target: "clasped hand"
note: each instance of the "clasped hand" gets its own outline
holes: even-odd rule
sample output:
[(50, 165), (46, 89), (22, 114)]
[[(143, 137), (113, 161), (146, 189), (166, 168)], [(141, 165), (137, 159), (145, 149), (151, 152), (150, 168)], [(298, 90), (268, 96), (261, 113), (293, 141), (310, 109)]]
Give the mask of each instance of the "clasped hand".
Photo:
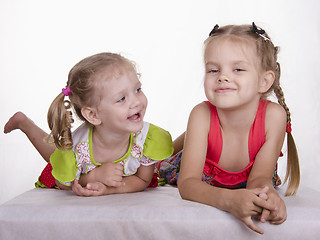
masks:
[(235, 216), (245, 223), (249, 228), (258, 233), (262, 234), (265, 232), (253, 222), (252, 217), (260, 218), (260, 222), (264, 222), (268, 221), (272, 224), (280, 224), (285, 221), (287, 216), (286, 212), (286, 208), (283, 200), (275, 193), (269, 190), (268, 186), (263, 188), (233, 190), (232, 192), (237, 195), (233, 197), (232, 203), (230, 206), (230, 212)]
[(72, 189), (74, 193), (80, 196), (97, 196), (107, 194), (108, 188), (120, 187), (126, 185), (123, 181), (123, 165), (116, 163), (105, 163), (92, 171), (88, 174), (94, 175), (94, 182), (86, 184), (86, 187), (82, 187), (76, 179), (72, 185)]

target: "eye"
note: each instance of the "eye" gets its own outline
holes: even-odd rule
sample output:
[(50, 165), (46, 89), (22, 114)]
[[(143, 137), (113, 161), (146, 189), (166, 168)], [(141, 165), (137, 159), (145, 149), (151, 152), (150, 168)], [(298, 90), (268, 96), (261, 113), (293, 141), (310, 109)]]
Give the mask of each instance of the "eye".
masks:
[(136, 93), (140, 93), (142, 90), (142, 88), (140, 87), (136, 89)]
[(211, 69), (206, 72), (208, 73), (216, 73), (220, 71), (217, 69)]
[(116, 102), (119, 103), (124, 102), (126, 98), (124, 97), (123, 97)]
[(241, 68), (237, 68), (233, 71), (238, 72), (240, 72), (245, 71), (245, 70)]

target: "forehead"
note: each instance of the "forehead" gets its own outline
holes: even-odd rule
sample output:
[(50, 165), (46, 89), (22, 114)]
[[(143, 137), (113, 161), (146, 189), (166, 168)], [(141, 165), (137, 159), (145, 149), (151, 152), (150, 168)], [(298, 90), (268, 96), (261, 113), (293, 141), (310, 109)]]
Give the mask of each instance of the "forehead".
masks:
[(96, 89), (98, 89), (98, 91), (108, 92), (108, 94), (112, 95), (116, 94), (120, 92), (123, 92), (134, 87), (139, 83), (139, 79), (137, 75), (136, 71), (133, 66), (127, 66), (129, 65), (125, 66), (108, 68), (101, 72), (99, 80), (96, 81)]
[(226, 35), (228, 36), (220, 36), (209, 39), (205, 46), (204, 59), (206, 63), (211, 59), (222, 58), (220, 57), (229, 58), (244, 58), (251, 61), (257, 61), (258, 57), (256, 47), (254, 40), (232, 36)]
[(99, 71), (94, 74), (93, 79), (96, 83), (100, 83), (106, 81), (119, 78), (125, 74), (129, 74), (132, 75), (132, 74), (136, 75), (136, 71), (133, 65), (129, 63), (123, 62), (121, 63), (117, 63), (111, 64), (101, 68)]

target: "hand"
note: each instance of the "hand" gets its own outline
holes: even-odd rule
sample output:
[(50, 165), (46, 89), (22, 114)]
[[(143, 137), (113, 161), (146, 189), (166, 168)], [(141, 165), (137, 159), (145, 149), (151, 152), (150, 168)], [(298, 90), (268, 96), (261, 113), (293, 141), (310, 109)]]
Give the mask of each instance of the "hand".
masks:
[(261, 214), (264, 209), (271, 211), (275, 211), (277, 209), (276, 205), (269, 202), (264, 199), (259, 197), (259, 195), (263, 196), (268, 192), (269, 188), (265, 187), (266, 188), (245, 189), (231, 190), (231, 193), (236, 196), (231, 196), (232, 202), (231, 201), (229, 212), (231, 213), (242, 221), (251, 229), (256, 232), (260, 234), (264, 234), (264, 230), (255, 225), (252, 219), (252, 216), (256, 216)]
[(112, 187), (118, 187), (126, 185), (123, 181), (123, 176), (122, 178), (123, 172), (123, 167), (121, 164), (117, 163), (112, 163), (108, 162), (103, 164), (99, 167), (93, 170), (94, 171), (95, 171), (97, 182), (99, 182), (107, 186)]
[(99, 196), (108, 194), (107, 192), (108, 188), (107, 186), (99, 182), (87, 184), (87, 186), (86, 187), (82, 187), (78, 182), (78, 180), (74, 180), (73, 184), (72, 185), (72, 190), (76, 195), (89, 197), (90, 196)]
[(262, 195), (258, 195), (262, 198), (274, 205), (277, 206), (277, 210), (275, 211), (270, 211), (266, 209), (263, 209), (260, 219), (261, 222), (269, 221), (272, 225), (273, 224), (277, 225), (283, 223), (287, 218), (286, 206), (283, 200), (277, 193), (273, 188), (273, 191), (270, 191), (266, 196)]

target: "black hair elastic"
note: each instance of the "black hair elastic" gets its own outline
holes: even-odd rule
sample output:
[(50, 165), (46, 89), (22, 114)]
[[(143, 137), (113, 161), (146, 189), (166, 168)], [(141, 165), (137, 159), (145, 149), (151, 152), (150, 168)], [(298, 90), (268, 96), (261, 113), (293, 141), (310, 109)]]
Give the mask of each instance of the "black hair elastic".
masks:
[(261, 28), (256, 26), (256, 25), (253, 21), (252, 23), (252, 27), (251, 31), (256, 34), (257, 34), (263, 38), (265, 39), (263, 40), (270, 40), (269, 37), (266, 36), (265, 30), (264, 30)]
[(215, 32), (219, 29), (219, 25), (217, 23), (209, 34), (209, 38), (210, 37), (215, 33), (217, 33)]

